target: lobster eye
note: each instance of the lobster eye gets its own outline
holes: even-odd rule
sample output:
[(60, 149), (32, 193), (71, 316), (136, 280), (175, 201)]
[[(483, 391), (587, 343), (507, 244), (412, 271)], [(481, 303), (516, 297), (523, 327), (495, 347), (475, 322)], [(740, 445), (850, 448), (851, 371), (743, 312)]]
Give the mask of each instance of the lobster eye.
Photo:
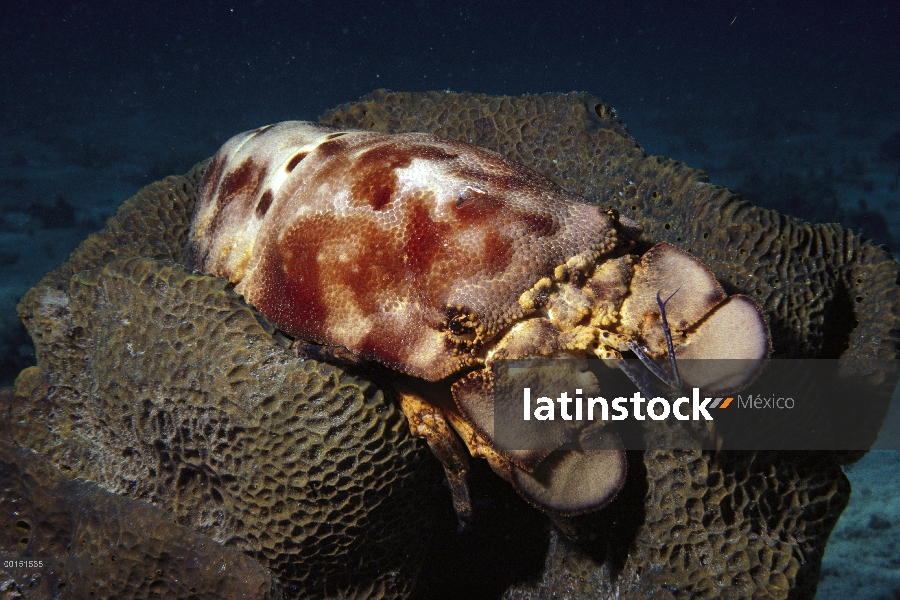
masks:
[(462, 335), (469, 328), (461, 322), (456, 318), (449, 321), (449, 329), (453, 334), (458, 335)]
[(477, 332), (478, 328), (476, 317), (467, 309), (463, 307), (454, 307), (448, 309), (446, 315), (446, 330), (452, 335), (456, 342), (464, 342), (462, 343), (474, 342), (478, 336)]

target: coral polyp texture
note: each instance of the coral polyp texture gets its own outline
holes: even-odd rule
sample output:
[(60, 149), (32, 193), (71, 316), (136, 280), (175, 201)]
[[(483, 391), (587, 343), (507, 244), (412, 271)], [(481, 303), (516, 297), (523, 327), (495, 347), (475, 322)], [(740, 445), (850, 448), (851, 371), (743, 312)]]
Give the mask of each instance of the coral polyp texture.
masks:
[[(151, 504), (112, 493), (96, 483), (67, 477), (45, 458), (11, 444), (7, 439), (0, 440), (0, 473), (4, 486), (0, 499), (0, 545), (7, 553), (16, 548), (21, 555), (31, 557), (53, 557), (64, 562), (73, 554), (88, 558), (80, 561), (69, 559), (69, 574), (60, 570), (5, 579), (3, 590), (9, 597), (141, 597), (155, 594), (159, 597), (230, 598), (281, 598), (284, 594), (274, 575), (253, 558), (235, 549), (222, 546), (202, 534), (173, 522), (170, 514)], [(0, 393), (0, 410), (8, 411), (14, 403), (11, 387)], [(115, 577), (111, 577), (109, 566), (116, 564)]]
[[(35, 342), (38, 364), (20, 374), (14, 391), (3, 391), (0, 430), (0, 506), (17, 506), (18, 518), (3, 510), (0, 552), (24, 556), (44, 550), (78, 556), (81, 547), (92, 548), (91, 585), (77, 573), (38, 576), (6, 571), (0, 576), (4, 591), (34, 589), (36, 597), (52, 597), (62, 586), (140, 597), (208, 591), (211, 566), (226, 561), (247, 576), (244, 597), (551, 597), (564, 586), (570, 597), (593, 598), (812, 598), (828, 534), (848, 501), (849, 487), (839, 465), (855, 456), (835, 453), (719, 453), (694, 450), (628, 453), (628, 478), (613, 502), (575, 523), (581, 542), (564, 537), (505, 484), (474, 465), (474, 520), (468, 533), (457, 535), (442, 471), (423, 442), (412, 437), (399, 408), (361, 372), (292, 357), (285, 337), (219, 278), (197, 274), (182, 266), (202, 165), (184, 177), (172, 177), (143, 189), (60, 267), (25, 294), (18, 311)], [(770, 323), (775, 356), (897, 358), (900, 305), (897, 264), (889, 254), (835, 225), (811, 225), (751, 206), (681, 163), (645, 155), (608, 106), (584, 93), (503, 98), (451, 93), (403, 94), (382, 91), (326, 114), (322, 122), (344, 129), (431, 133), (472, 143), (533, 168), (563, 187), (643, 225), (638, 251), (664, 240), (703, 259), (728, 293), (743, 293), (758, 302)], [(192, 553), (193, 567), (174, 559)]]

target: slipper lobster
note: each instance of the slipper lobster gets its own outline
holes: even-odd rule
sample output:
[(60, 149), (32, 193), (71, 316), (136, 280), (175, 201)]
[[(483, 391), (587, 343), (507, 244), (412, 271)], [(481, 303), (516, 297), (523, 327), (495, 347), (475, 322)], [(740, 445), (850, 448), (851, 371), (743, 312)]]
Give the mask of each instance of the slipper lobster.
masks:
[[(445, 468), (461, 524), (472, 518), (467, 485), (468, 454), (483, 457), (531, 503), (553, 515), (566, 516), (598, 509), (614, 497), (625, 481), (625, 452), (615, 433), (607, 435), (601, 449), (585, 452), (566, 450), (539, 478), (535, 474), (551, 452), (509, 452), (493, 444), (493, 367), (500, 359), (598, 357), (615, 366), (623, 366), (623, 353), (658, 359), (729, 358), (764, 360), (770, 352), (769, 329), (757, 304), (743, 295), (727, 297), (710, 270), (692, 255), (664, 242), (639, 255), (633, 254), (640, 225), (566, 191), (533, 170), (470, 144), (420, 133), (390, 134), (336, 129), (309, 122), (284, 122), (234, 136), (216, 153), (202, 179), (189, 235), (188, 264), (194, 269), (230, 280), (238, 293), (308, 351), (310, 342), (334, 351), (328, 355), (378, 363), (410, 377), (394, 386), (413, 434), (425, 438)], [(734, 373), (727, 385), (738, 386), (754, 374)]]

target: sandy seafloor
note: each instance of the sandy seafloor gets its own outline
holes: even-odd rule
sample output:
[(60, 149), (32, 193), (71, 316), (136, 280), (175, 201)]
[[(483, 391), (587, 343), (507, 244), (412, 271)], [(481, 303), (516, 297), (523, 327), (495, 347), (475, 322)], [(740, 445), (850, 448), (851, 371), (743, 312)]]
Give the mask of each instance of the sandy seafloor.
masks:
[[(838, 221), (896, 250), (900, 245), (900, 56), (896, 39), (900, 21), (890, 3), (837, 8), (814, 4), (707, 3), (613, 8), (595, 4), (562, 3), (552, 9), (484, 3), (338, 3), (325, 10), (310, 1), (285, 9), (269, 3), (209, 3), (198, 8), (161, 4), (140, 11), (115, 4), (8, 4), (0, 8), (0, 57), (4, 78), (0, 109), (0, 375), (5, 386), (34, 355), (13, 308), (23, 292), (57, 264), (140, 187), (166, 175), (185, 172), (235, 133), (282, 119), (315, 119), (323, 110), (376, 89), (473, 91), (497, 94), (588, 91), (610, 102), (647, 153), (674, 157), (709, 173), (711, 181), (739, 191), (751, 201), (816, 221)], [(853, 486), (852, 500), (829, 542), (817, 598), (900, 598), (900, 453), (876, 450), (846, 469)]]

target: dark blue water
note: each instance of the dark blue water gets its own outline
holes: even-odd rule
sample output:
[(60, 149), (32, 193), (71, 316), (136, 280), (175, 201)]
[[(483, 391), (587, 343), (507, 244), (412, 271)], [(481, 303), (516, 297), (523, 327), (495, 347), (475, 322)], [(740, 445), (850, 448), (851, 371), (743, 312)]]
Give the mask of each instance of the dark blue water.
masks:
[[(0, 377), (6, 386), (18, 370), (33, 361), (29, 343), (12, 310), (18, 297), (141, 186), (170, 173), (184, 172), (237, 132), (285, 119), (314, 119), (323, 111), (377, 89), (474, 91), (495, 94), (590, 91), (613, 106), (648, 153), (669, 155), (709, 172), (711, 180), (739, 190), (752, 201), (814, 221), (838, 221), (882, 244), (898, 247), (900, 237), (900, 9), (897, 2), (826, 3), (814, 2), (356, 2), (43, 2), (7, 0), (0, 4), (0, 272)], [(876, 566), (849, 575), (834, 567), (824, 581), (860, 576), (872, 582), (872, 597), (899, 593), (900, 575)], [(900, 505), (889, 495), (886, 519), (900, 529)], [(855, 505), (864, 530), (868, 514), (864, 505)], [(896, 458), (878, 460), (879, 474)]]
[[(725, 111), (736, 116), (728, 125), (738, 135), (748, 135), (760, 111), (776, 114), (788, 129), (817, 111), (836, 111), (837, 118), (897, 117), (900, 64), (898, 7), (894, 2), (854, 3), (847, 8), (812, 2), (685, 2), (671, 3), (533, 2), (260, 2), (46, 3), (6, 1), (0, 9), (3, 132), (51, 132), (55, 129), (140, 113), (155, 113), (182, 125), (165, 132), (174, 153), (188, 161), (213, 152), (224, 136), (268, 121), (311, 116), (375, 89), (476, 91), (497, 94), (584, 90), (603, 96), (630, 124), (649, 111), (661, 111), (685, 130), (705, 128), (707, 114)], [(185, 137), (203, 130), (203, 144)], [(880, 142), (893, 132), (884, 130), (872, 142)]]

